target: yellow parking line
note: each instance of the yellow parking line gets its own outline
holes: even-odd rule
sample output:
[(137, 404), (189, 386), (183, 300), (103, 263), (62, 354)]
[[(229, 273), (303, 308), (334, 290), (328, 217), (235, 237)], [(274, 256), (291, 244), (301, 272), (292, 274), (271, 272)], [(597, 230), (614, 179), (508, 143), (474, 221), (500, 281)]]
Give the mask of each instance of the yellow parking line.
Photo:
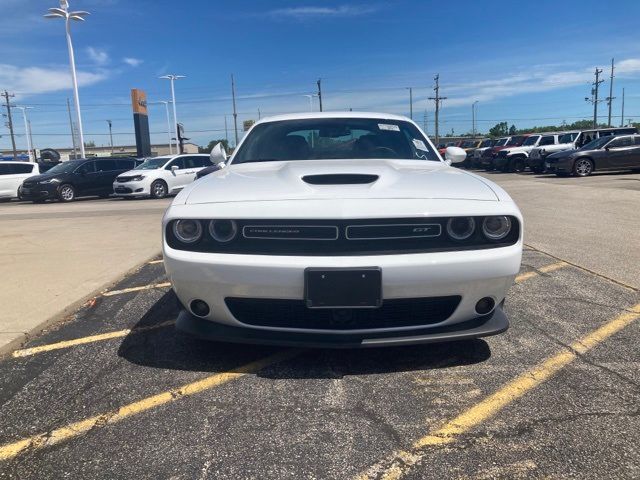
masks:
[(161, 328), (175, 324), (175, 320), (171, 320), (159, 324), (135, 328), (136, 329), (126, 329), (99, 334), (40, 346), (23, 349), (12, 352), (13, 358), (25, 357), (45, 352), (62, 349), (84, 344), (124, 337), (130, 334), (135, 334), (147, 331)]
[(395, 452), (392, 456), (374, 465), (356, 478), (360, 480), (376, 478), (382, 473), (381, 479), (396, 480), (402, 477), (417, 463), (424, 457), (426, 447), (447, 444), (453, 442), (460, 436), (494, 416), (506, 407), (557, 373), (581, 355), (587, 352), (636, 320), (640, 317), (640, 303), (631, 308), (570, 345), (568, 349), (555, 354), (509, 382), (497, 391), (434, 431), (414, 442), (409, 450)]
[(121, 407), (113, 411), (91, 417), (45, 433), (35, 435), (18, 441), (0, 446), (0, 461), (12, 459), (23, 453), (34, 451), (60, 443), (82, 435), (95, 428), (99, 428), (122, 421), (127, 418), (175, 401), (181, 398), (191, 396), (216, 387), (249, 374), (256, 373), (266, 367), (285, 360), (298, 354), (299, 350), (285, 350), (278, 353), (225, 372), (215, 374), (205, 378), (140, 400)]
[(171, 284), (168, 282), (163, 282), (165, 283), (151, 284), (142, 286), (126, 288), (125, 289), (109, 291), (103, 293), (102, 295), (107, 297), (121, 294), (140, 291), (161, 288), (169, 287)]
[(541, 273), (550, 273), (557, 270), (565, 267), (569, 265), (569, 264), (563, 261), (558, 262), (541, 267), (536, 270), (526, 272), (517, 276), (514, 283), (521, 283), (533, 277), (537, 276)]

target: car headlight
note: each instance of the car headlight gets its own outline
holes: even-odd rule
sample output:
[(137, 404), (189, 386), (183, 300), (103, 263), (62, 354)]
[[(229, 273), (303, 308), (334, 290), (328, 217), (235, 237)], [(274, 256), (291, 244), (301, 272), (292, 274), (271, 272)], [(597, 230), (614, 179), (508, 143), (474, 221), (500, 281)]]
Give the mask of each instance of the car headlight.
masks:
[(51, 178), (53, 179), (44, 180), (39, 183), (43, 184), (50, 184), (59, 183), (60, 181), (56, 178)]
[(474, 232), (475, 228), (475, 220), (471, 217), (455, 217), (448, 220), (447, 225), (447, 232), (450, 237), (455, 240), (465, 240), (469, 238)]
[(482, 227), (483, 234), (490, 240), (500, 240), (506, 237), (511, 230), (511, 222), (509, 218), (505, 216), (492, 216), (484, 219)]
[(140, 181), (144, 179), (146, 177), (143, 175), (138, 175), (131, 178), (132, 181)]
[(238, 230), (237, 223), (233, 220), (212, 220), (209, 224), (209, 232), (213, 239), (221, 243), (226, 243), (232, 241), (236, 237)]
[(201, 239), (203, 231), (201, 222), (198, 220), (192, 220), (188, 219), (186, 220), (178, 220), (173, 223), (172, 229), (175, 236), (181, 243), (191, 244), (196, 242)]

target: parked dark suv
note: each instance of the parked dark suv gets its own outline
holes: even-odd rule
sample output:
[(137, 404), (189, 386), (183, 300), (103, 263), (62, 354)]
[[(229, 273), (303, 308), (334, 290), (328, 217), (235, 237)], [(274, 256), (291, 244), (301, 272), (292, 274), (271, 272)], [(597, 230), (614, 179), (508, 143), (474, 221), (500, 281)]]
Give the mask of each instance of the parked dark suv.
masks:
[(73, 201), (76, 197), (87, 196), (94, 196), (107, 197), (113, 192), (113, 182), (118, 175), (134, 168), (140, 163), (137, 159), (129, 157), (121, 158), (96, 158), (66, 161), (55, 166), (43, 174), (30, 177), (23, 182), (20, 192), (22, 199), (36, 202), (50, 199), (53, 200), (57, 199), (66, 202)]

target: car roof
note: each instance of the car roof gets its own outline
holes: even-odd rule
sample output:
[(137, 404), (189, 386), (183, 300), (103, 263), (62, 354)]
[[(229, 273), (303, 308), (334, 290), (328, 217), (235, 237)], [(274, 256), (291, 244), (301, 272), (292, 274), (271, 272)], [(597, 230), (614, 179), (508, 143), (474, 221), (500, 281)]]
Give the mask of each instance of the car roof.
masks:
[(388, 120), (405, 121), (412, 122), (409, 118), (399, 115), (375, 112), (370, 112), (339, 111), (335, 112), (315, 112), (295, 113), (272, 116), (261, 119), (255, 124), (289, 120), (315, 119), (330, 118), (358, 118), (369, 119)]
[(9, 161), (2, 160), (1, 162), (0, 160), (0, 164), (29, 164), (33, 165), (35, 164), (34, 162), (22, 161), (17, 161), (13, 160)]

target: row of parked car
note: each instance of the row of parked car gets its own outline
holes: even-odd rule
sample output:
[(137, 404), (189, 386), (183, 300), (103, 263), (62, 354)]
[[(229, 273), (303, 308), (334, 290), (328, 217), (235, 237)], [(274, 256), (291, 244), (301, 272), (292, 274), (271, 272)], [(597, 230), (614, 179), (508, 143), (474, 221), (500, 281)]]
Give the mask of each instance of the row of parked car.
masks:
[(124, 198), (148, 197), (161, 198), (177, 193), (189, 183), (218, 168), (212, 163), (209, 154), (182, 154), (143, 159), (128, 157), (113, 157), (73, 160), (62, 162), (42, 173), (38, 163), (11, 161), (0, 162), (0, 200), (8, 201), (14, 198), (36, 202), (44, 202), (48, 200), (72, 201), (79, 197), (90, 196), (108, 197), (113, 195)]
[(496, 139), (464, 140), (454, 145), (466, 150), (467, 158), (455, 165), (464, 168), (471, 168), (509, 172), (522, 172), (528, 169), (535, 173), (554, 173), (559, 176), (587, 176), (595, 171), (640, 169), (640, 135), (635, 127), (620, 127), (560, 132), (536, 133), (508, 136)]

